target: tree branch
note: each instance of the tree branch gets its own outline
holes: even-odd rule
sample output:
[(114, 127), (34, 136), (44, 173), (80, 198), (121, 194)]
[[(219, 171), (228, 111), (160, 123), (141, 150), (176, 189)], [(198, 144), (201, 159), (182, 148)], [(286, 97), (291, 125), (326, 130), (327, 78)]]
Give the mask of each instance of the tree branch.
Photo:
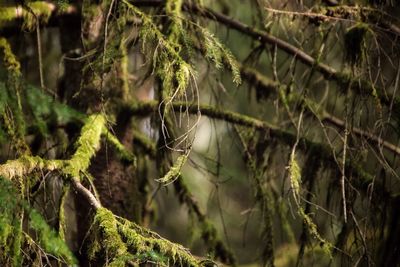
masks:
[(81, 182), (76, 179), (72, 178), (71, 181), (72, 184), (76, 191), (80, 193), (83, 197), (84, 196), (91, 206), (95, 209), (101, 208), (102, 206), (100, 202), (94, 195), (94, 194), (81, 184)]
[[(241, 73), (244, 79), (245, 79), (251, 84), (255, 86), (257, 91), (260, 95), (265, 95), (271, 93), (279, 94), (280, 87), (285, 85), (279, 83), (271, 80), (260, 73), (254, 69), (242, 66), (241, 69)], [(366, 138), (367, 140), (382, 146), (386, 149), (400, 156), (400, 147), (397, 146), (369, 132), (362, 129), (356, 127), (352, 127), (351, 130), (355, 135), (362, 138)], [(341, 119), (331, 114), (325, 110), (317, 112), (321, 114), (321, 120), (329, 123), (344, 131), (345, 128), (345, 122)], [(318, 106), (317, 104), (311, 101), (311, 99), (306, 99), (309, 103), (311, 102), (313, 106)], [(309, 106), (307, 106), (308, 110), (314, 113)], [(258, 91), (261, 90), (261, 92)]]
[[(200, 113), (211, 118), (223, 120), (237, 125), (241, 125), (247, 127), (251, 127), (257, 130), (263, 130), (267, 132), (272, 139), (279, 139), (284, 144), (291, 146), (298, 141), (298, 147), (306, 153), (319, 153), (320, 157), (320, 160), (330, 163), (334, 166), (335, 161), (329, 147), (325, 145), (311, 141), (304, 137), (297, 140), (297, 136), (290, 132), (279, 129), (278, 127), (257, 119), (230, 111), (222, 110), (216, 108), (208, 105), (200, 105), (198, 108), (196, 105), (188, 106), (188, 103), (181, 102), (177, 102), (170, 105), (174, 111), (183, 112), (187, 111), (194, 116)], [(346, 169), (354, 173), (359, 178), (358, 185), (362, 187), (367, 187), (372, 182), (374, 177), (368, 173), (349, 158), (346, 162)], [(148, 101), (146, 102), (139, 102), (130, 106), (130, 115), (148, 116), (149, 114), (157, 112), (159, 103), (156, 101)]]

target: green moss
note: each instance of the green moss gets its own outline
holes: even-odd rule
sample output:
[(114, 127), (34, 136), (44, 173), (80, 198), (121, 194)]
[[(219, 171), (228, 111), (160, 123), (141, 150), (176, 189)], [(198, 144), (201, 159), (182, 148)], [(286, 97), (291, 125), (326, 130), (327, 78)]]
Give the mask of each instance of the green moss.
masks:
[(20, 194), (17, 190), (15, 184), (1, 177), (0, 178), (0, 249), (0, 265), (9, 266), (21, 266), (21, 261), (22, 225), (22, 220), (23, 212), (21, 198)]
[(16, 57), (12, 51), (10, 46), (8, 42), (5, 38), (0, 38), (0, 51), (2, 51), (3, 64), (9, 72), (14, 73), (14, 74), (19, 76), (21, 75), (20, 70), (20, 64)]
[(129, 249), (134, 253), (136, 258), (144, 262), (148, 260), (155, 260), (159, 264), (170, 266), (174, 265), (181, 266), (200, 266), (199, 261), (191, 255), (189, 251), (181, 245), (173, 243), (146, 229), (126, 220), (121, 218), (121, 223), (118, 224), (118, 229), (121, 235), (127, 244)]
[(292, 153), (290, 158), (289, 167), (289, 175), (290, 179), (291, 187), (292, 192), (297, 202), (298, 201), (299, 201), (301, 185), (301, 170), (298, 164), (294, 153)]
[(179, 177), (180, 173), (181, 170), (184, 164), (186, 163), (188, 156), (187, 154), (183, 154), (178, 157), (174, 164), (165, 175), (161, 178), (156, 180), (158, 182), (162, 183), (163, 185), (167, 185), (173, 182)]
[(132, 164), (136, 166), (136, 157), (128, 150), (126, 148), (118, 139), (117, 137), (104, 127), (103, 131), (103, 135), (105, 136), (107, 140), (115, 149), (120, 159), (125, 162), (129, 164)]
[(305, 224), (310, 235), (314, 237), (320, 244), (320, 245), (325, 253), (331, 258), (332, 258), (332, 253), (333, 245), (328, 241), (321, 236), (318, 231), (317, 226), (309, 215), (304, 212), (303, 208), (299, 207), (299, 213), (301, 217), (302, 217)]
[(101, 115), (95, 114), (88, 117), (85, 124), (81, 130), (81, 134), (76, 143), (77, 150), (72, 157), (68, 162), (68, 165), (63, 169), (64, 173), (70, 175), (75, 178), (80, 178), (80, 172), (85, 170), (89, 167), (91, 158), (95, 155), (95, 153), (100, 147), (100, 138), (102, 133), (105, 126), (105, 118)]
[(65, 212), (65, 204), (68, 194), (70, 190), (70, 185), (64, 185), (62, 189), (62, 194), (60, 199), (58, 215), (58, 221), (59, 219), (58, 228), (58, 233), (60, 237), (64, 242), (65, 240), (66, 223)]
[(46, 222), (38, 212), (31, 208), (29, 215), (29, 226), (33, 229), (37, 231), (39, 238), (39, 242), (46, 252), (51, 254), (62, 259), (70, 265), (75, 265), (77, 262), (73, 254), (63, 240), (59, 238), (58, 234), (48, 226)]
[(101, 239), (100, 244), (102, 248), (106, 251), (108, 256), (111, 260), (127, 253), (127, 248), (124, 242), (122, 241), (117, 229), (117, 221), (114, 216), (112, 212), (105, 208), (98, 208), (96, 212), (94, 219), (97, 228), (100, 233)]
[(233, 78), (233, 82), (237, 85), (241, 84), (241, 74), (240, 70), (239, 65), (232, 53), (211, 33), (205, 28), (201, 28), (201, 32), (203, 41), (202, 45), (204, 50), (205, 50), (205, 54), (206, 58), (215, 64), (216, 68), (221, 69), (224, 63), (231, 70)]
[(55, 170), (63, 166), (63, 162), (60, 160), (45, 160), (37, 156), (23, 156), (18, 159), (14, 160), (9, 160), (4, 164), (0, 165), (0, 176), (10, 179), (17, 177), (21, 177), (30, 173), (36, 170), (46, 170), (50, 171)]

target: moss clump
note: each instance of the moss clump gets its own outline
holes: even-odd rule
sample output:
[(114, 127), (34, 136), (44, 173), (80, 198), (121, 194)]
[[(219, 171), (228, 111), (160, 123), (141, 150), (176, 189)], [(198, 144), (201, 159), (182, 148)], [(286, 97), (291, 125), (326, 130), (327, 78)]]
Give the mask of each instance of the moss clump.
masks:
[(118, 227), (118, 231), (127, 244), (130, 251), (135, 254), (135, 257), (143, 263), (149, 260), (156, 260), (157, 264), (170, 266), (174, 265), (183, 266), (201, 266), (200, 262), (190, 254), (188, 250), (182, 246), (171, 242), (150, 231), (124, 219), (121, 218)]
[(99, 246), (93, 247), (92, 246), (90, 254), (93, 256), (98, 252), (101, 247), (111, 260), (119, 256), (123, 255), (127, 253), (127, 248), (124, 242), (122, 241), (117, 229), (117, 222), (112, 212), (105, 208), (98, 208), (96, 212), (94, 219), (95, 227), (98, 232), (99, 238), (96, 242)]
[[(17, 217), (21, 210), (20, 199), (19, 195), (13, 184), (9, 181), (0, 176), (0, 246), (0, 265), (9, 266), (19, 266), (20, 259), (21, 227), (21, 220)], [(5, 256), (8, 255), (9, 257)]]

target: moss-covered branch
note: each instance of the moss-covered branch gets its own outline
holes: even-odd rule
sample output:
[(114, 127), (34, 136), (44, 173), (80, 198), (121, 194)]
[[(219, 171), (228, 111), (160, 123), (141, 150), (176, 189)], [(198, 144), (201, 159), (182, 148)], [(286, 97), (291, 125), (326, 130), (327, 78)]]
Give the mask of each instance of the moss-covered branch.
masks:
[(115, 135), (111, 133), (108, 129), (104, 127), (103, 132), (103, 134), (108, 142), (114, 147), (117, 153), (117, 154), (122, 161), (127, 163), (130, 164), (136, 164), (136, 159), (134, 155), (121, 143)]
[[(296, 143), (297, 139), (296, 135), (288, 131), (282, 130), (278, 127), (258, 119), (230, 111), (220, 109), (207, 105), (200, 105), (198, 108), (196, 105), (188, 106), (188, 103), (180, 102), (176, 102), (171, 105), (173, 109), (178, 112), (185, 111), (186, 106), (188, 112), (193, 115), (198, 115), (199, 110), (201, 114), (213, 119), (219, 119), (227, 122), (268, 132), (271, 139), (275, 139), (291, 147)], [(330, 147), (326, 145), (311, 141), (307, 138), (303, 137), (298, 140), (298, 148), (309, 153), (313, 153), (314, 149), (321, 155), (320, 160), (331, 164), (331, 167), (337, 168), (336, 162)], [(373, 176), (369, 174), (349, 158), (346, 162), (346, 169), (358, 178), (356, 184), (363, 188), (367, 188), (371, 182), (373, 182)], [(159, 105), (157, 101), (148, 101), (146, 102), (138, 102), (130, 106), (131, 115), (138, 115), (142, 116), (149, 115), (157, 111), (158, 105)]]
[[(258, 95), (265, 97), (271, 94), (278, 95), (282, 93), (279, 91), (286, 87), (286, 85), (273, 81), (260, 73), (256, 70), (248, 67), (242, 66), (241, 71), (243, 78), (255, 87)], [(330, 124), (335, 126), (344, 131), (345, 129), (345, 121), (331, 114), (325, 110), (318, 104), (313, 101), (309, 98), (303, 100), (306, 102), (305, 108), (315, 116), (322, 121)], [(400, 147), (397, 146), (375, 135), (360, 128), (356, 127), (352, 127), (351, 132), (357, 136), (365, 139), (382, 147), (400, 156)], [(302, 101), (302, 97), (300, 96), (295, 96), (295, 102)]]
[(67, 166), (63, 170), (64, 173), (71, 176), (75, 178), (80, 178), (80, 172), (87, 170), (90, 164), (90, 159), (94, 156), (96, 152), (100, 147), (100, 138), (102, 133), (105, 126), (105, 119), (103, 115), (97, 114), (89, 116), (86, 122), (81, 131), (81, 134), (76, 143), (77, 150), (76, 151), (68, 162)]
[(37, 156), (24, 156), (14, 160), (9, 160), (5, 163), (0, 166), (0, 176), (5, 178), (12, 179), (18, 177), (22, 177), (31, 173), (35, 171), (53, 171), (62, 167), (64, 162), (61, 160), (45, 160)]
[[(351, 89), (358, 94), (367, 95), (373, 98), (377, 96), (382, 104), (389, 107), (393, 98), (393, 96), (387, 94), (382, 88), (378, 88), (370, 82), (365, 80), (355, 80), (351, 74), (339, 71), (328, 65), (320, 62), (299, 48), (264, 31), (259, 30), (246, 24), (208, 8), (200, 7), (194, 4), (185, 4), (183, 9), (196, 13), (196, 14), (221, 23), (244, 34), (245, 34), (262, 43), (273, 45), (291, 55), (306, 65), (313, 68), (322, 74), (326, 79), (336, 81), (339, 85), (339, 89), (345, 89), (350, 84)], [(400, 100), (397, 96), (393, 104), (393, 109), (396, 114), (400, 114)]]

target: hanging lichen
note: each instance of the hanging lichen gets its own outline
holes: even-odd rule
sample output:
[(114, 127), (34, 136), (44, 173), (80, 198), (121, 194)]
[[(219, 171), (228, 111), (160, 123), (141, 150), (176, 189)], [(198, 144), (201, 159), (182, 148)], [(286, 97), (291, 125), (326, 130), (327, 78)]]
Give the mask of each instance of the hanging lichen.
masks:
[(179, 177), (181, 170), (183, 166), (186, 162), (188, 157), (188, 155), (184, 154), (182, 155), (180, 155), (176, 160), (174, 164), (169, 170), (163, 177), (156, 180), (158, 182), (159, 182), (164, 185), (167, 185), (173, 182)]
[(301, 170), (299, 166), (295, 157), (295, 153), (291, 153), (289, 164), (289, 172), (290, 184), (293, 195), (296, 202), (299, 203), (300, 201), (301, 178)]
[(205, 50), (205, 55), (207, 59), (214, 63), (217, 69), (221, 68), (225, 65), (231, 70), (233, 78), (233, 82), (237, 85), (241, 85), (241, 78), (240, 69), (238, 64), (232, 53), (227, 48), (223, 46), (217, 38), (205, 28), (201, 28), (202, 38), (203, 43), (200, 44)]

